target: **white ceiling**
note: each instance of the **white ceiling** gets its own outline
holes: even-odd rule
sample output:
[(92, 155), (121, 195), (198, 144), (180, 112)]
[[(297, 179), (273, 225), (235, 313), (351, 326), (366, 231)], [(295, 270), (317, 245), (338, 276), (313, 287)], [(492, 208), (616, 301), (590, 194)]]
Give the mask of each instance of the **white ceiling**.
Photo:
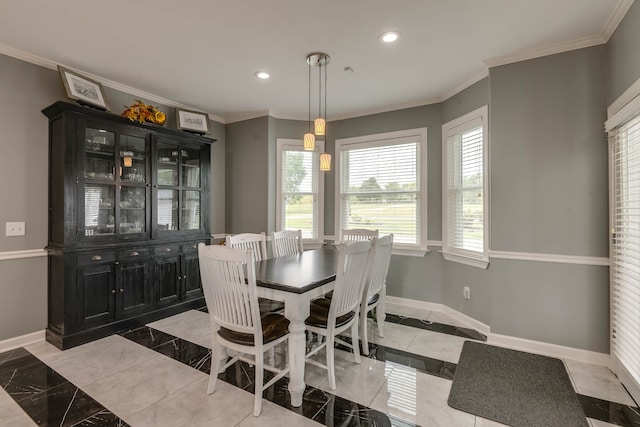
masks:
[[(333, 119), (441, 101), (488, 74), (487, 67), (577, 48), (605, 43), (634, 0), (332, 0), (312, 2), (308, 0), (108, 0), (0, 0), (0, 52), (49, 65), (60, 64), (99, 78), (105, 85), (118, 88), (128, 86), (185, 106), (211, 113), (225, 123), (268, 112), (275, 117), (303, 119), (307, 117), (308, 70), (305, 58), (310, 52), (323, 51), (331, 56), (328, 72), (328, 117)], [(394, 45), (382, 45), (377, 36), (388, 30), (399, 30), (402, 38)], [(267, 81), (258, 80), (252, 73), (264, 69), (273, 76)], [(119, 106), (113, 106), (111, 111), (119, 113)]]

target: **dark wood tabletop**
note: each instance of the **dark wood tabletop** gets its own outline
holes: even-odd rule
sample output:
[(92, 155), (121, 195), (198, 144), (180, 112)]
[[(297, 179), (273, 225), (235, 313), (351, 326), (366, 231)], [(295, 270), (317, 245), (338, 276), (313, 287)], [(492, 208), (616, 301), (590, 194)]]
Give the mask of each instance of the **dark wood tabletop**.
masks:
[(338, 260), (338, 252), (334, 245), (329, 244), (318, 249), (306, 251), (300, 254), (264, 260), (256, 263), (256, 277), (258, 286), (301, 294), (335, 280)]

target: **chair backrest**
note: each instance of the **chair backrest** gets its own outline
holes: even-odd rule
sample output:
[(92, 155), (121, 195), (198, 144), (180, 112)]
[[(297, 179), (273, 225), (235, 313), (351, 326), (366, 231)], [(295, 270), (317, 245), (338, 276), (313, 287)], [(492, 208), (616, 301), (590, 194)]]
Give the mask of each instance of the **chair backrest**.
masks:
[(256, 287), (255, 264), (252, 259), (251, 251), (235, 249), (219, 245), (206, 245), (201, 242), (198, 246), (199, 263), (202, 283), (206, 304), (213, 323), (230, 330), (246, 333), (252, 333), (259, 337), (263, 335)]
[(267, 259), (266, 239), (265, 232), (260, 233), (244, 233), (226, 236), (225, 245), (230, 248), (246, 250), (251, 250), (252, 252), (254, 262), (255, 262)]
[(367, 280), (365, 291), (363, 295), (367, 298), (380, 292), (385, 283), (389, 267), (392, 252), (393, 238), (393, 233), (373, 240), (373, 261), (371, 267), (369, 276)]
[(364, 229), (342, 229), (342, 242), (347, 243), (353, 241), (365, 240), (370, 239), (374, 237), (378, 237), (379, 233), (377, 229), (376, 230)]
[(329, 316), (330, 322), (336, 318), (355, 310), (361, 302), (363, 292), (373, 254), (371, 250), (372, 244), (369, 239), (360, 241), (337, 245), (338, 253), (338, 264), (334, 289), (329, 312)]
[(273, 256), (276, 257), (298, 254), (303, 252), (302, 232), (300, 229), (295, 231), (291, 230), (286, 230), (274, 232), (272, 234), (272, 244)]

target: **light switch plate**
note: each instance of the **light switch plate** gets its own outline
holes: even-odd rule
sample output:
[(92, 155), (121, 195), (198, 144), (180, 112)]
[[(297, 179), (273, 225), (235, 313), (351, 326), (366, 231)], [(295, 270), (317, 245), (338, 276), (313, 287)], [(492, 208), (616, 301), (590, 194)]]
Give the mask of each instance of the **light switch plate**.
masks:
[(25, 222), (7, 222), (6, 225), (6, 236), (24, 236), (25, 234)]

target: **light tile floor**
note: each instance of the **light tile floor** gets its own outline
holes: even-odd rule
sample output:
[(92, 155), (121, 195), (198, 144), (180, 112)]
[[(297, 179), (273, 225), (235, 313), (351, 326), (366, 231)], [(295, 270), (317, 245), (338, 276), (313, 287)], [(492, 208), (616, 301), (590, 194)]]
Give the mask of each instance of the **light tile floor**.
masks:
[[(210, 323), (207, 313), (192, 310), (149, 324), (162, 345), (152, 350), (118, 334), (61, 352), (44, 341), (25, 347), (29, 352), (90, 396), (121, 420), (99, 425), (164, 426), (299, 426), (332, 424), (338, 412), (349, 413), (345, 406), (361, 410), (365, 407), (387, 414), (394, 425), (495, 427), (501, 424), (448, 407), (447, 402), (451, 380), (400, 364), (367, 358), (356, 364), (351, 353), (336, 349), (337, 389), (330, 392), (326, 372), (312, 365), (306, 367), (305, 380), (311, 395), (325, 393), (318, 406), (303, 410), (274, 403), (284, 399), (281, 391), (275, 390), (264, 401), (260, 418), (253, 417), (253, 385), (242, 378), (252, 376), (237, 370), (235, 374), (242, 388), (220, 380), (213, 395), (206, 395), (208, 366), (201, 357), (210, 346)], [(466, 338), (389, 322), (385, 324), (385, 338), (378, 337), (377, 326), (368, 320), (369, 341), (373, 344), (455, 364)], [(566, 360), (565, 364), (577, 393), (624, 405), (637, 406), (616, 378), (607, 368)], [(0, 388), (0, 426), (32, 426), (36, 424), (6, 391)], [(394, 314), (458, 326), (465, 326), (444, 314), (388, 304), (387, 311)], [(342, 417), (343, 425), (379, 425), (376, 420), (365, 422), (361, 414), (352, 419)], [(192, 354), (176, 337), (206, 348)], [(589, 418), (592, 427), (617, 425)], [(171, 352), (178, 354), (176, 359), (165, 356)]]

